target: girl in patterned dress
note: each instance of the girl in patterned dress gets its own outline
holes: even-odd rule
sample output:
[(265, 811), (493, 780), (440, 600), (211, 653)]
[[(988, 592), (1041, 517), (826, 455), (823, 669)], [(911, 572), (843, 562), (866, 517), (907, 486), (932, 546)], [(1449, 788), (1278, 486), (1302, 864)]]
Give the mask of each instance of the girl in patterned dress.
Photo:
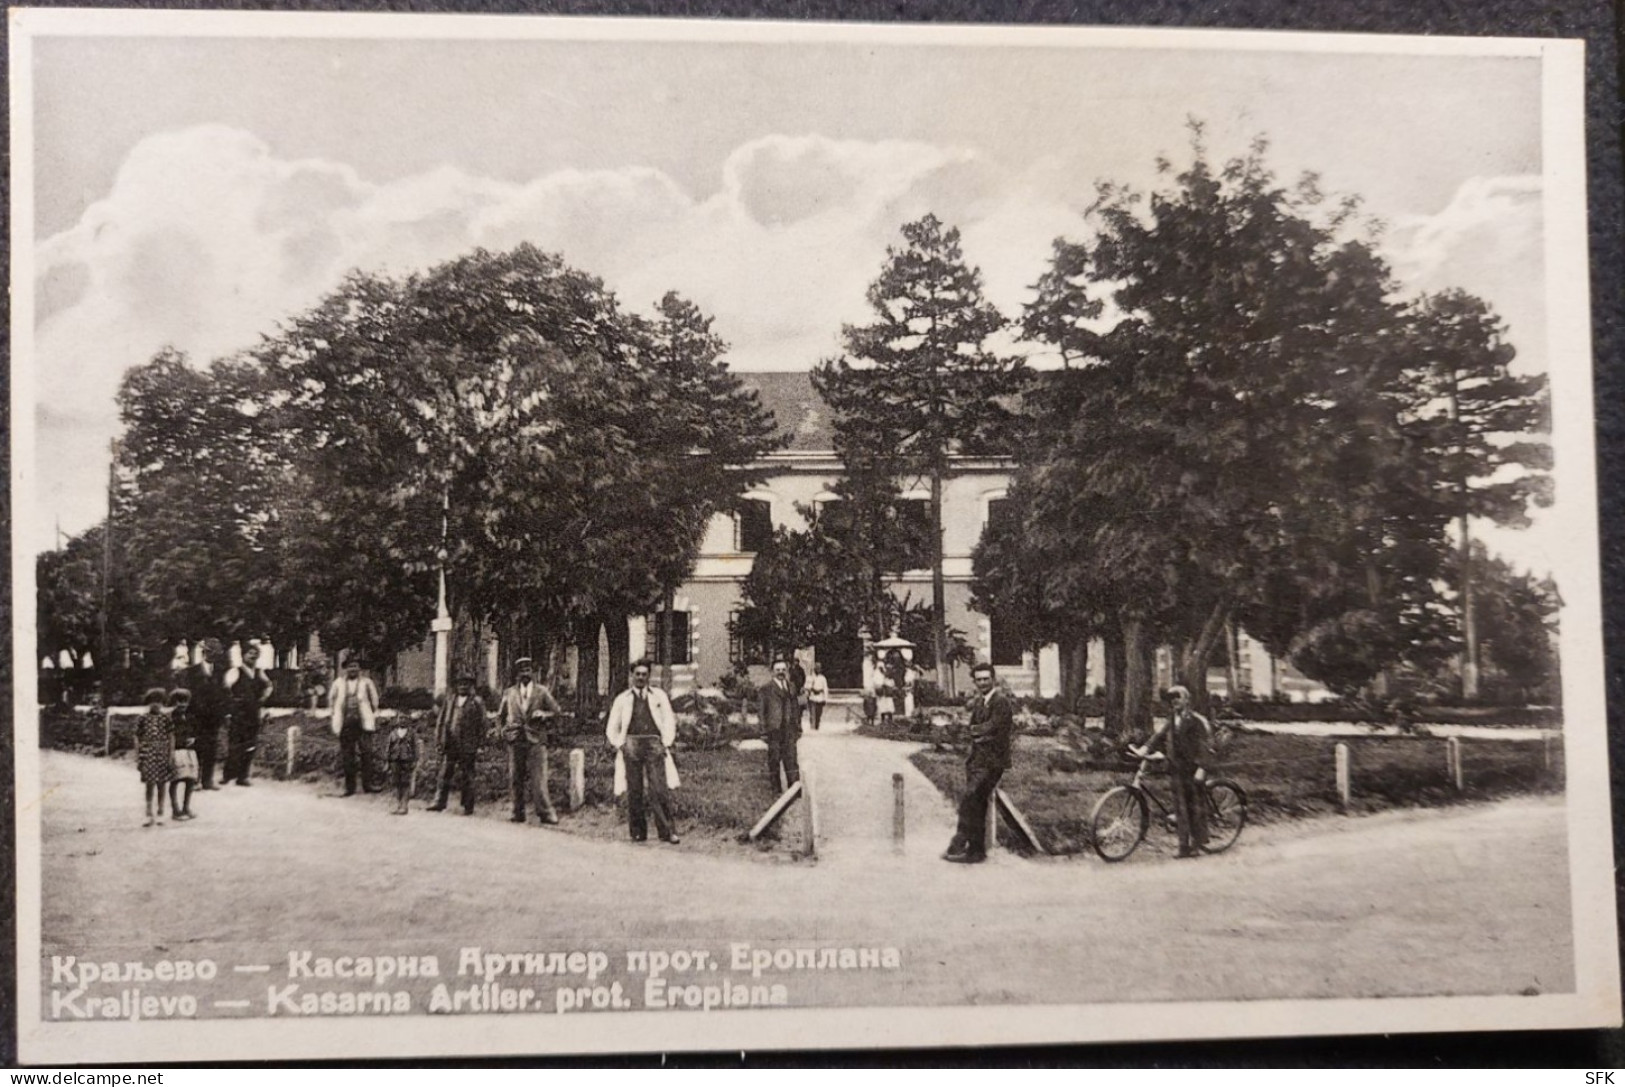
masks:
[[(145, 789), (147, 817), (144, 826), (162, 825), (164, 790), (172, 771), (173, 735), (172, 723), (164, 708), (167, 693), (161, 687), (146, 691), (147, 711), (137, 726), (137, 763)], [(156, 803), (156, 819), (154, 809)]]

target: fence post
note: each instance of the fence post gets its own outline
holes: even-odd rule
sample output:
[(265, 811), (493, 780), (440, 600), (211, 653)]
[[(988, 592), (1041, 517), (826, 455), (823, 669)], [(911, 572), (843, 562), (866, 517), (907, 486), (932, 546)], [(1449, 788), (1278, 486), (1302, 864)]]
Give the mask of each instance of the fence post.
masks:
[(1544, 769), (1548, 777), (1552, 774), (1554, 766), (1554, 759), (1555, 735), (1554, 730), (1542, 730), (1542, 738)]
[(1346, 812), (1350, 806), (1351, 789), (1350, 774), (1350, 757), (1348, 744), (1339, 742), (1334, 746), (1336, 789), (1340, 806)]
[[(569, 790), (568, 795), (569, 807), (572, 812), (580, 810), (584, 805), (585, 798), (584, 777), (584, 749), (574, 748), (569, 753)], [(664, 773), (664, 767), (657, 772)]]
[(899, 772), (894, 772), (892, 779), (894, 804), (893, 805), (892, 833), (894, 849), (900, 851), (904, 848), (905, 836), (905, 799), (904, 776)]
[(801, 795), (805, 841), (804, 856), (816, 857), (816, 843), (818, 832), (818, 817), (816, 807), (816, 793), (813, 774), (810, 768), (803, 767), (800, 773)]
[(1446, 746), (1447, 768), (1451, 781), (1456, 791), (1462, 791), (1464, 787), (1464, 781), (1461, 757), (1460, 741), (1458, 737), (1452, 736), (1446, 739)]
[(110, 757), (111, 751), (112, 711), (109, 707), (104, 714), (104, 740), (103, 753), (104, 757)]
[(299, 725), (295, 724), (288, 727), (286, 733), (287, 748), (285, 778), (291, 781), (294, 777), (294, 773), (298, 746), (301, 734), (301, 729)]

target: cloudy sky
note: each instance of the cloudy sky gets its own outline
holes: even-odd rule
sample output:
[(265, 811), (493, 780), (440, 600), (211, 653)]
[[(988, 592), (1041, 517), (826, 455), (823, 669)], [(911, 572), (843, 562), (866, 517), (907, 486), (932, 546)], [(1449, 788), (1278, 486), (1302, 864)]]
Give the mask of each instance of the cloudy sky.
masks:
[[(1538, 59), (1133, 47), (1036, 38), (1020, 48), (900, 41), (746, 42), (113, 37), (37, 37), (32, 45), (37, 516), (18, 542), (37, 549), (99, 520), (118, 377), (168, 343), (201, 360), (239, 349), (317, 299), (351, 268), (408, 272), (470, 250), (532, 242), (605, 279), (629, 307), (643, 310), (674, 288), (715, 315), (737, 370), (799, 370), (836, 351), (841, 322), (864, 319), (863, 292), (902, 223), (929, 210), (957, 226), (994, 302), (1015, 316), (1058, 234), (1081, 237), (1097, 178), (1153, 185), (1156, 156), (1183, 157), (1188, 116), (1201, 117), (1213, 156), (1230, 156), (1264, 133), (1280, 174), (1317, 170), (1326, 190), (1360, 194), (1402, 279), (1415, 290), (1460, 286), (1486, 297), (1508, 321), (1524, 370), (1545, 368), (1540, 72)], [(1500, 550), (1543, 571), (1551, 566), (1540, 531), (1496, 538)]]

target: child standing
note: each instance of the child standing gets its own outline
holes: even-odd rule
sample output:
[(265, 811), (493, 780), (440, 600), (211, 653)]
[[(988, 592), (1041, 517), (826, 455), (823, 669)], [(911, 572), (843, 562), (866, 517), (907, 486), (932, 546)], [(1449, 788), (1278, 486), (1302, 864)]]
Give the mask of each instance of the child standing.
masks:
[(190, 811), (190, 802), (194, 788), (199, 780), (199, 763), (196, 747), (197, 730), (190, 712), (190, 691), (184, 688), (176, 688), (169, 693), (169, 714), (174, 737), (175, 748), (172, 761), (172, 775), (169, 785), (170, 807), (173, 821), (189, 820), (195, 817)]
[(172, 771), (173, 733), (171, 720), (165, 711), (166, 691), (161, 688), (151, 688), (146, 693), (147, 711), (137, 726), (137, 764), (145, 788), (146, 820), (144, 826), (162, 825), (164, 790)]
[(409, 721), (403, 717), (397, 719), (395, 726), (388, 735), (386, 747), (386, 761), (388, 762), (397, 804), (393, 814), (406, 814), (418, 756), (418, 747), (415, 733)]

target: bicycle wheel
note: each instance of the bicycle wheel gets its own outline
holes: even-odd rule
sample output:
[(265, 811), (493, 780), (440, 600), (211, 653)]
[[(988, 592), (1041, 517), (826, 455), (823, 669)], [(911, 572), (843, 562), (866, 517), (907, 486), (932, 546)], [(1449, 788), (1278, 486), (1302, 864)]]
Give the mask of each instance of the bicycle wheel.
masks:
[(1247, 804), (1246, 795), (1239, 785), (1229, 780), (1217, 779), (1209, 782), (1206, 791), (1209, 806), (1207, 816), (1208, 839), (1202, 847), (1203, 851), (1212, 854), (1223, 852), (1236, 842), (1245, 825), (1247, 816)]
[(1149, 819), (1147, 802), (1137, 789), (1127, 786), (1118, 786), (1109, 791), (1097, 802), (1091, 817), (1091, 840), (1093, 848), (1104, 861), (1113, 862), (1123, 860), (1131, 854), (1146, 835)]

